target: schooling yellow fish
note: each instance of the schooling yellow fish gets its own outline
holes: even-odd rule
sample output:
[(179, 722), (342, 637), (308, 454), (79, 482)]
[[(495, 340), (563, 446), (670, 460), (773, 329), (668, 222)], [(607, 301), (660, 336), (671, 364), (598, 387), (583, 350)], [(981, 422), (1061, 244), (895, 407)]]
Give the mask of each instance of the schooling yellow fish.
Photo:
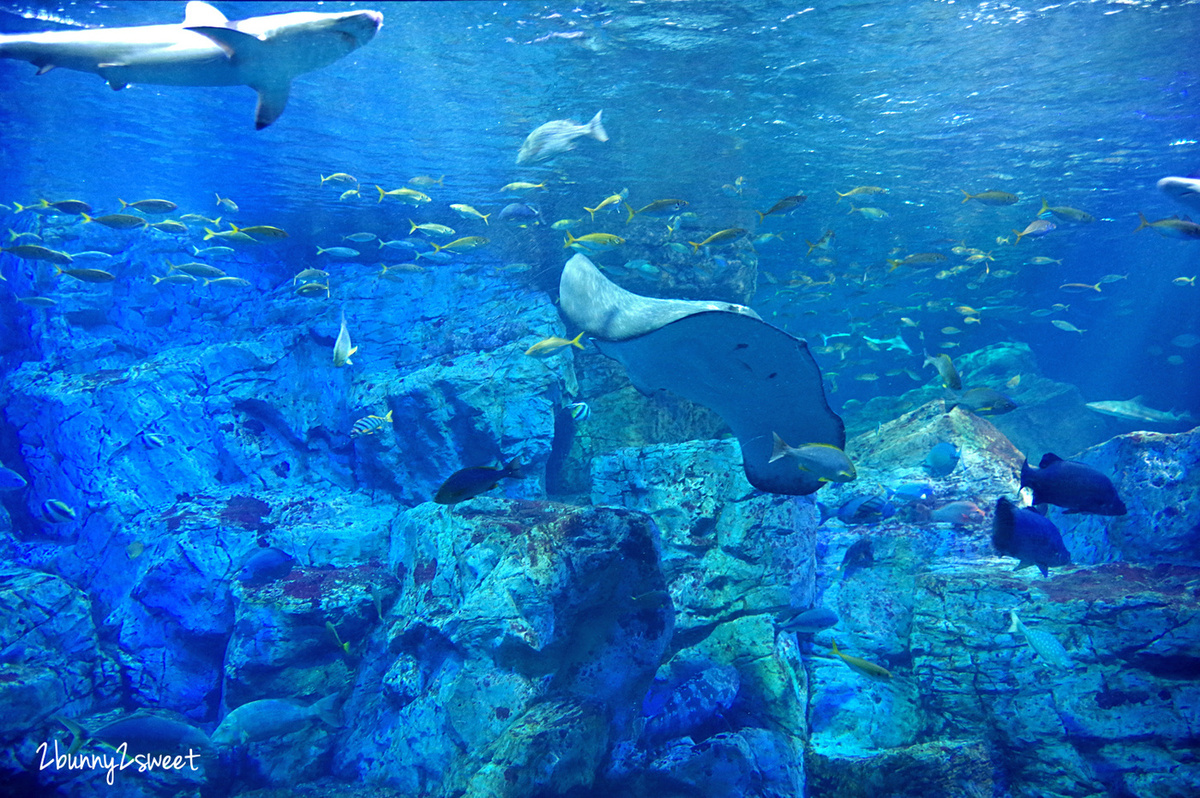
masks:
[(688, 242), (693, 248), (693, 253), (697, 253), (700, 247), (723, 243), (730, 242), (746, 234), (748, 231), (742, 228), (731, 228), (719, 231), (711, 235), (702, 242)]

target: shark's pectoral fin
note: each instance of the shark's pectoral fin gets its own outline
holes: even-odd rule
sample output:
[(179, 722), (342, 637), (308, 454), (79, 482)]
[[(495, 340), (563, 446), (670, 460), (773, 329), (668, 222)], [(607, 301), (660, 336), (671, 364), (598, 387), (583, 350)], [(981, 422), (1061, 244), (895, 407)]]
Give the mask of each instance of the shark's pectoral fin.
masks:
[(56, 68), (56, 64), (44, 64), (40, 65), (36, 73), (39, 76), (47, 73), (52, 70)]
[(128, 86), (128, 82), (110, 73), (113, 70), (127, 66), (125, 64), (115, 63), (98, 64), (97, 72), (108, 84), (112, 90), (117, 91), (124, 89)]
[(257, 60), (269, 57), (264, 51), (266, 44), (263, 40), (253, 35), (229, 27), (202, 25), (204, 26), (186, 26), (186, 29), (206, 36), (225, 51), (230, 58), (237, 60), (243, 60), (252, 59)]
[(290, 81), (282, 83), (264, 86), (253, 86), (258, 91), (259, 97), (256, 112), (256, 129), (260, 130), (272, 124), (283, 113), (290, 95)]

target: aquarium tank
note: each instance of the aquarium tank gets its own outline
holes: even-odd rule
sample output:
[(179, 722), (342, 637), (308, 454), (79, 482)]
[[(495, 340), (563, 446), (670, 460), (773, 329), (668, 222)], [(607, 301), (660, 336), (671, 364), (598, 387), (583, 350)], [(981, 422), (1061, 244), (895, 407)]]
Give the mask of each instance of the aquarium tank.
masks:
[(1200, 168), (1200, 5), (1186, 0), (602, 1), (563, 2), (29, 2), (0, 1), (0, 797), (131, 798), (316, 796), (466, 798), (1193, 798), (1200, 793)]

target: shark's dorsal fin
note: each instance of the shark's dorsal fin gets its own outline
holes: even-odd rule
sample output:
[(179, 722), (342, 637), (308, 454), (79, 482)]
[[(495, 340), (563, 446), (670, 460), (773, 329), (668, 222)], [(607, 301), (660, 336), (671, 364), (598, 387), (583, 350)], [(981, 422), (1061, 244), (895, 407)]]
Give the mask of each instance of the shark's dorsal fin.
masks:
[(255, 119), (256, 129), (260, 130), (270, 125), (281, 115), (285, 108), (290, 94), (290, 80), (278, 84), (253, 86), (258, 92), (259, 96)]
[(186, 28), (205, 26), (219, 27), (225, 25), (229, 22), (222, 12), (208, 3), (197, 0), (193, 0), (186, 5), (184, 24), (182, 25)]

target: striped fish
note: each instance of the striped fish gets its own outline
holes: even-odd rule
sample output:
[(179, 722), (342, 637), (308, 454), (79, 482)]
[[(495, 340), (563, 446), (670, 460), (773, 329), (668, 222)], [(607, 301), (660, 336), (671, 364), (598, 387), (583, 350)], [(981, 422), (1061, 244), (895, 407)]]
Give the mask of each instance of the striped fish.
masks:
[(389, 410), (385, 416), (370, 415), (356, 421), (351, 430), (350, 435), (351, 439), (357, 436), (375, 434), (381, 430), (385, 424), (392, 422), (393, 411)]

